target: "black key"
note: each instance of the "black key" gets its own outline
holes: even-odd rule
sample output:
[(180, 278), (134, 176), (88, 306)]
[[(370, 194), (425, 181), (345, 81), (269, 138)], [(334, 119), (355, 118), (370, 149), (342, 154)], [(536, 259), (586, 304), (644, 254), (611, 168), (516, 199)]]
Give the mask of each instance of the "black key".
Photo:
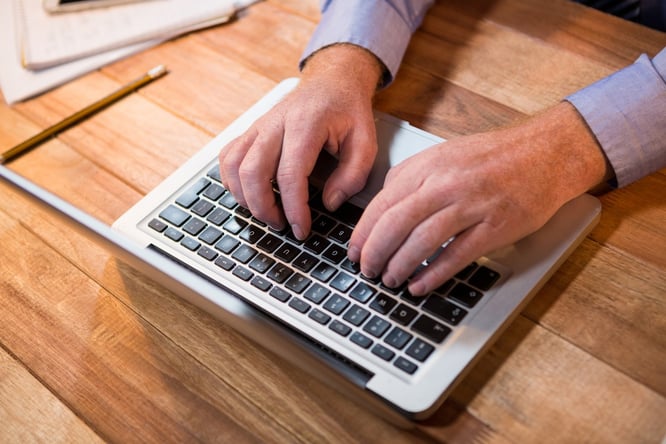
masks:
[(222, 186), (215, 183), (212, 183), (203, 193), (203, 195), (213, 201), (215, 201), (221, 197), (225, 192), (225, 188)]
[(261, 276), (256, 276), (252, 279), (251, 284), (257, 288), (263, 291), (268, 291), (271, 287), (272, 285), (268, 280)]
[(358, 332), (354, 332), (350, 337), (350, 340), (357, 345), (365, 349), (369, 348), (372, 345), (373, 341), (368, 337)]
[(192, 185), (189, 189), (179, 196), (175, 203), (185, 208), (190, 208), (198, 199), (199, 193), (211, 182), (204, 178), (200, 178), (199, 180)]
[(258, 272), (263, 274), (271, 267), (272, 267), (275, 262), (276, 261), (271, 258), (262, 253), (258, 255), (250, 262), (249, 267)]
[(390, 323), (384, 319), (380, 317), (375, 315), (366, 323), (363, 329), (365, 331), (376, 337), (380, 337), (387, 331), (390, 326)]
[(425, 300), (425, 296), (415, 296), (413, 295), (405, 288), (401, 295), (400, 294), (401, 299), (415, 306), (419, 305)]
[(226, 254), (230, 254), (240, 243), (238, 240), (226, 234), (215, 246), (215, 248), (221, 251)]
[(471, 274), (478, 266), (474, 261), (456, 274), (456, 278), (457, 278), (461, 280), (466, 280)]
[(185, 237), (181, 242), (181, 245), (192, 251), (196, 251), (201, 245), (200, 242), (199, 242), (194, 239), (189, 237)]
[(247, 245), (242, 245), (232, 254), (232, 258), (233, 258), (240, 262), (244, 264), (248, 262), (256, 255), (257, 251), (251, 247)]
[(467, 313), (467, 311), (439, 296), (431, 295), (423, 306), (424, 310), (429, 312), (452, 325), (457, 325), (464, 317)]
[(395, 353), (391, 350), (384, 346), (380, 344), (376, 344), (372, 349), (371, 352), (382, 359), (388, 362), (388, 361), (392, 360), (395, 355)]
[(369, 315), (371, 313), (358, 305), (354, 305), (344, 314), (343, 319), (356, 326), (361, 325)]
[(444, 283), (434, 290), (434, 292), (438, 294), (443, 296), (452, 288), (455, 283), (455, 279), (449, 279)]
[(304, 272), (308, 272), (317, 264), (318, 260), (317, 258), (305, 252), (303, 252), (293, 261), (292, 265), (296, 268)]
[(330, 293), (330, 290), (318, 284), (315, 284), (305, 292), (304, 297), (309, 300), (317, 304), (321, 303)]
[(394, 347), (399, 350), (402, 349), (412, 338), (414, 336), (398, 327), (394, 327), (384, 340), (388, 344)]
[(218, 255), (219, 254), (209, 247), (203, 246), (197, 252), (198, 255), (210, 261), (213, 261)]
[(406, 354), (415, 359), (423, 363), (435, 348), (433, 346), (417, 338), (411, 344), (406, 351)]
[(401, 304), (391, 313), (390, 318), (403, 325), (408, 325), (416, 316), (418, 314), (417, 311), (410, 307), (405, 304)]
[(334, 288), (338, 290), (343, 293), (347, 291), (356, 281), (353, 277), (341, 271), (335, 277), (331, 282), (330, 285)]
[(206, 226), (206, 223), (199, 219), (192, 217), (188, 222), (183, 225), (183, 229), (185, 232), (194, 236), (198, 235)]
[(374, 295), (375, 291), (374, 289), (363, 282), (359, 282), (349, 294), (350, 297), (362, 303), (366, 302)]
[(253, 276), (254, 275), (251, 271), (246, 268), (241, 266), (236, 266), (238, 267), (235, 267), (232, 273), (236, 276), (245, 281), (246, 281), (250, 280)]
[(278, 263), (267, 273), (268, 278), (274, 281), (279, 283), (283, 283), (287, 279), (290, 277), (293, 272), (290, 268), (282, 264)]
[(243, 217), (247, 218), (251, 218), (252, 215), (249, 209), (246, 208), (241, 206), (239, 206), (235, 209), (235, 213)]
[(327, 314), (317, 309), (312, 309), (308, 315), (310, 318), (323, 325), (324, 325), (330, 321), (331, 317)]
[(324, 308), (334, 314), (339, 315), (348, 306), (350, 302), (346, 299), (338, 294), (333, 294), (327, 301), (324, 305)]
[(330, 242), (321, 236), (317, 235), (318, 234), (314, 234), (308, 238), (305, 243), (304, 246), (306, 249), (317, 254), (321, 253), (329, 246)]
[(330, 261), (335, 264), (340, 263), (346, 256), (346, 249), (336, 244), (332, 244), (322, 255), (322, 257)]
[(437, 343), (441, 343), (451, 331), (451, 329), (429, 317), (425, 315), (421, 315), (414, 323), (412, 326), (413, 330), (431, 340)]
[(265, 232), (257, 226), (250, 224), (240, 233), (239, 237), (244, 240), (251, 244), (255, 243), (264, 236)]
[(390, 312), (392, 308), (396, 305), (397, 301), (383, 293), (377, 295), (370, 305), (370, 308), (382, 314), (386, 314)]
[(481, 266), (472, 276), (468, 281), (468, 283), (482, 290), (487, 291), (498, 281), (500, 277), (499, 273), (485, 266)]
[(460, 303), (469, 308), (471, 308), (480, 300), (483, 295), (481, 292), (463, 283), (458, 283), (451, 291), (448, 297)]
[(299, 273), (295, 273), (286, 281), (285, 285), (288, 289), (300, 294), (300, 293), (304, 291), (312, 281), (305, 276)]
[(310, 308), (310, 305), (304, 301), (296, 297), (295, 297), (290, 300), (290, 301), (288, 305), (292, 308), (302, 313), (306, 313)]
[(312, 231), (325, 235), (337, 224), (334, 220), (329, 217), (325, 215), (320, 215), (312, 224)]
[(153, 219), (149, 222), (148, 226), (154, 230), (161, 233), (162, 232), (166, 230), (167, 226), (168, 225), (158, 219)]
[(223, 233), (215, 227), (209, 226), (200, 234), (199, 239), (209, 245), (213, 244), (219, 240)]
[(226, 193), (220, 198), (219, 203), (225, 207), (229, 209), (233, 209), (237, 204), (236, 200), (230, 192)]
[(324, 262), (320, 262), (311, 273), (313, 277), (323, 282), (327, 282), (335, 273), (337, 271), (336, 268), (329, 264)]
[(353, 274), (357, 274), (360, 273), (360, 265), (357, 263), (352, 261), (347, 258), (346, 257), (341, 266), (344, 270), (348, 271)]
[(170, 227), (168, 227), (165, 232), (164, 234), (170, 239), (176, 242), (180, 241), (183, 237), (184, 235), (179, 231), (174, 228)]
[(235, 265), (235, 262), (230, 259), (223, 256), (221, 256), (216, 259), (214, 263), (218, 266), (227, 271), (231, 270)]
[(401, 293), (406, 286), (405, 282), (397, 287), (388, 287), (383, 284), (381, 284), (381, 288), (387, 291), (392, 294), (397, 295)]
[(208, 171), (207, 176), (221, 183), (221, 178), (219, 169), (219, 165), (216, 164)]
[(159, 217), (165, 220), (175, 226), (179, 227), (189, 219), (189, 214), (173, 205), (169, 205), (169, 206), (160, 212)]
[(344, 337), (345, 336), (346, 336), (350, 333), (352, 329), (350, 327), (343, 323), (336, 320), (335, 320), (328, 326), (330, 327), (328, 328)]
[(205, 217), (215, 206), (211, 202), (201, 199), (192, 206), (191, 211), (195, 214), (201, 217)]
[(270, 292), (269, 294), (273, 297), (277, 299), (282, 302), (286, 302), (291, 296), (291, 294), (284, 290), (278, 287), (273, 287)]
[(242, 219), (237, 216), (232, 216), (223, 226), (224, 229), (233, 234), (237, 234), (244, 228), (248, 225), (248, 222)]
[(329, 234), (329, 237), (335, 240), (341, 244), (346, 244), (349, 240), (351, 236), (352, 230), (351, 228), (347, 226), (342, 224), (338, 224), (333, 231)]
[(216, 208), (207, 218), (206, 220), (211, 223), (218, 226), (220, 225), (229, 218), (231, 214), (227, 211), (222, 208)]
[(394, 366), (404, 371), (409, 374), (413, 374), (418, 368), (418, 366), (410, 361), (402, 357), (398, 357), (394, 363)]
[(280, 239), (274, 235), (269, 233), (262, 237), (257, 244), (257, 248), (263, 251), (271, 253), (277, 249), (282, 243)]
[(298, 248), (286, 242), (280, 246), (275, 252), (275, 256), (280, 259), (288, 263), (292, 261), (296, 257), (300, 251)]
[(358, 221), (363, 213), (362, 209), (348, 202), (344, 202), (341, 206), (337, 211), (333, 213), (334, 217), (346, 224), (351, 226), (355, 226)]

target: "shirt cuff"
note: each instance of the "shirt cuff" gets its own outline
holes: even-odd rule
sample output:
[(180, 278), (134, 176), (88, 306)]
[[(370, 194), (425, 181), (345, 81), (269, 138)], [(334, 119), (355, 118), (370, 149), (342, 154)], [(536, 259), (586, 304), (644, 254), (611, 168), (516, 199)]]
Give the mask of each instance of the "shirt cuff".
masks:
[(616, 186), (623, 187), (666, 166), (666, 136), (664, 132), (666, 125), (666, 48), (651, 61), (647, 55), (641, 55), (635, 63), (565, 98), (575, 107), (585, 120), (602, 148), (615, 173)]
[(353, 0), (324, 2), (321, 19), (310, 40), (303, 54), (299, 66), (302, 69), (308, 57), (318, 50), (337, 43), (350, 43), (365, 48), (375, 55), (385, 68), (380, 87), (384, 87), (391, 83), (397, 72), (413, 32), (417, 29), (432, 1), (428, 0), (413, 2), (396, 2), (392, 5), (385, 1)]

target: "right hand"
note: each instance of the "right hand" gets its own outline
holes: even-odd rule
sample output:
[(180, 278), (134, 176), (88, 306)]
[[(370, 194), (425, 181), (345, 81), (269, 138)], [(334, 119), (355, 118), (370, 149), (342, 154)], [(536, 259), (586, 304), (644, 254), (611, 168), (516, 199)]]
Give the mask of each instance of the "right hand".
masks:
[[(223, 184), (234, 196), (239, 204), (249, 209), (254, 216), (276, 229), (282, 229), (288, 223), (297, 238), (304, 239), (310, 231), (311, 223), (308, 205), (308, 179), (322, 148), (338, 158), (339, 163), (325, 183), (322, 200), (329, 210), (334, 210), (364, 186), (377, 150), (376, 133), (372, 111), (372, 98), (381, 73), (380, 63), (366, 50), (350, 45), (335, 45), (316, 52), (307, 63), (298, 86), (270, 111), (259, 119), (242, 135), (223, 148), (219, 156), (220, 171)], [(272, 190), (272, 180), (277, 181), (281, 201), (279, 205)]]

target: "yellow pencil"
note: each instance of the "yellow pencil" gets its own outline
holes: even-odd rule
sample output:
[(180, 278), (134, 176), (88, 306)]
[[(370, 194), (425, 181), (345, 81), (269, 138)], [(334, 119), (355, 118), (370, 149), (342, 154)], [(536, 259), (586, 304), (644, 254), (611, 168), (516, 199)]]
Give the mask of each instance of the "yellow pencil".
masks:
[(3, 164), (29, 150), (63, 130), (70, 127), (120, 99), (139, 88), (167, 73), (167, 68), (163, 65), (159, 65), (146, 73), (142, 76), (96, 102), (42, 131), (34, 136), (6, 151), (0, 154), (0, 164)]

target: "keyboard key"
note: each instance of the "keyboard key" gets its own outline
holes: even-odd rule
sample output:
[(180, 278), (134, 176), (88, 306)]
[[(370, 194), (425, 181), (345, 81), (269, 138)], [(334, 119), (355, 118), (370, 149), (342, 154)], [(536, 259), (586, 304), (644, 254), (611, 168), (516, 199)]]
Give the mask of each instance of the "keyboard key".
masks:
[(308, 315), (310, 318), (323, 325), (327, 324), (330, 321), (331, 317), (327, 314), (317, 309), (312, 309)]
[(423, 306), (423, 309), (428, 312), (447, 322), (452, 325), (456, 325), (464, 318), (467, 313), (467, 311), (462, 308), (443, 298), (435, 295), (431, 295)]
[(215, 246), (215, 248), (222, 252), (226, 254), (230, 254), (240, 243), (238, 240), (226, 234)]
[(501, 277), (499, 273), (485, 266), (481, 266), (472, 276), (468, 281), (468, 283), (481, 290), (486, 291), (490, 289), (499, 279)]
[(349, 240), (351, 236), (352, 230), (351, 228), (347, 226), (342, 224), (338, 224), (335, 229), (328, 235), (333, 239), (341, 244), (346, 244)]
[(370, 308), (382, 314), (388, 314), (391, 310), (397, 303), (397, 301), (387, 295), (383, 293), (377, 295), (370, 305)]
[(329, 246), (330, 242), (321, 236), (316, 234), (313, 234), (308, 238), (304, 244), (304, 247), (308, 250), (316, 254), (320, 254)]
[(251, 218), (252, 214), (251, 214), (250, 210), (242, 206), (238, 206), (235, 210), (234, 212), (239, 215), (245, 218)]
[(285, 242), (275, 251), (275, 255), (277, 258), (289, 263), (297, 256), (300, 251), (297, 247)]
[(415, 306), (419, 305), (425, 300), (425, 296), (415, 296), (413, 295), (405, 288), (403, 292), (401, 293), (400, 298), (405, 301)]
[(261, 253), (255, 257), (249, 264), (250, 268), (262, 274), (264, 273), (271, 267), (275, 264), (275, 260)]
[(420, 339), (416, 338), (408, 348), (406, 351), (406, 354), (415, 359), (423, 363), (433, 351), (435, 347), (425, 342)]
[(268, 278), (278, 283), (282, 283), (292, 275), (293, 270), (283, 264), (277, 263), (267, 274)]
[(290, 301), (288, 305), (292, 308), (302, 313), (306, 313), (310, 308), (310, 304), (309, 304), (302, 300), (296, 297), (295, 297), (290, 300)]
[(352, 329), (350, 327), (343, 323), (336, 320), (335, 320), (329, 325), (329, 329), (330, 329), (335, 332), (342, 336), (346, 336), (350, 333)]
[(185, 208), (189, 208), (198, 200), (198, 196), (201, 191), (210, 183), (206, 178), (201, 178), (192, 185), (189, 189), (179, 196), (175, 203)]
[(392, 360), (395, 355), (395, 353), (391, 350), (384, 346), (380, 344), (376, 344), (372, 349), (371, 352), (382, 359), (388, 362), (388, 361)]
[(207, 176), (221, 183), (221, 178), (219, 168), (220, 167), (216, 164), (208, 171)]
[(323, 286), (319, 284), (315, 284), (307, 290), (304, 295), (305, 298), (317, 304), (321, 303), (330, 293), (330, 290)]
[(412, 339), (413, 335), (400, 328), (396, 326), (389, 333), (384, 340), (386, 343), (394, 347), (399, 350), (401, 349)]
[(194, 239), (189, 237), (185, 237), (181, 242), (181, 245), (192, 251), (196, 251), (201, 245), (200, 242), (199, 242)]
[(257, 226), (250, 224), (240, 233), (239, 237), (244, 240), (251, 244), (255, 243), (264, 236), (265, 232)]
[(252, 279), (251, 284), (257, 288), (263, 291), (268, 291), (271, 287), (272, 285), (268, 280), (261, 276), (256, 276)]
[(413, 374), (418, 368), (418, 366), (410, 361), (402, 357), (398, 357), (394, 363), (394, 366), (400, 369), (409, 374)]
[(218, 255), (219, 254), (212, 249), (206, 246), (202, 246), (197, 252), (198, 255), (210, 261), (213, 261)]
[(257, 248), (261, 250), (266, 252), (271, 253), (277, 249), (283, 242), (276, 236), (270, 233), (269, 233), (262, 237), (257, 244)]
[(363, 329), (365, 331), (376, 337), (380, 337), (387, 331), (390, 326), (390, 323), (384, 319), (378, 316), (374, 315), (365, 325)]
[(216, 208), (207, 218), (206, 220), (211, 223), (215, 225), (219, 226), (230, 217), (231, 213), (230, 213), (222, 208)]
[(365, 320), (369, 316), (370, 312), (361, 307), (357, 305), (353, 305), (345, 314), (343, 317), (344, 320), (356, 326), (360, 326)]
[(232, 273), (236, 276), (245, 281), (246, 281), (250, 280), (253, 276), (254, 275), (251, 271), (246, 268), (241, 266), (238, 266), (234, 268)]
[(320, 215), (312, 224), (312, 231), (325, 235), (337, 224), (334, 220), (329, 217), (325, 215)]
[(360, 265), (357, 263), (352, 261), (347, 258), (345, 258), (345, 259), (342, 263), (341, 267), (345, 270), (348, 271), (353, 274), (357, 274), (360, 273)]
[(169, 206), (160, 212), (159, 217), (165, 220), (174, 226), (179, 227), (185, 223), (190, 217), (188, 213), (180, 209), (173, 205), (169, 205)]
[(375, 293), (374, 289), (363, 282), (359, 282), (350, 293), (349, 296), (354, 299), (362, 303), (366, 303)]
[(473, 308), (483, 295), (481, 292), (463, 283), (458, 283), (451, 291), (448, 296), (453, 300), (458, 302), (469, 308)]
[(223, 226), (225, 230), (233, 234), (237, 234), (247, 226), (249, 223), (242, 219), (237, 216), (231, 216), (228, 220)]
[(303, 252), (293, 261), (292, 265), (296, 268), (304, 272), (308, 272), (319, 262), (317, 258), (305, 252)]
[(240, 245), (240, 247), (233, 252), (232, 258), (243, 264), (247, 263), (256, 255), (257, 251), (251, 247), (247, 245)]
[(206, 226), (206, 223), (201, 220), (197, 218), (191, 218), (188, 222), (183, 225), (183, 229), (185, 232), (194, 236), (198, 235)]
[(236, 200), (231, 193), (226, 193), (220, 198), (219, 203), (228, 209), (232, 209), (237, 205), (237, 201)]
[(201, 199), (192, 206), (191, 211), (195, 214), (201, 217), (205, 217), (215, 206), (211, 202)]
[(273, 287), (270, 292), (269, 294), (273, 297), (277, 299), (282, 302), (286, 302), (291, 296), (291, 294), (284, 290), (278, 287)]
[(286, 281), (285, 285), (288, 289), (300, 294), (308, 287), (312, 281), (305, 276), (299, 273), (295, 273)]
[(180, 241), (183, 237), (184, 235), (179, 231), (172, 227), (168, 227), (164, 232), (165, 236), (172, 240), (176, 242)]
[(215, 183), (212, 183), (203, 193), (204, 196), (213, 201), (215, 201), (221, 197), (225, 192), (226, 191), (224, 187)]
[(351, 226), (355, 226), (358, 221), (363, 213), (362, 209), (348, 202), (346, 202), (341, 205), (341, 207), (332, 215), (342, 222), (346, 224)]
[(330, 285), (341, 292), (344, 293), (349, 290), (356, 281), (353, 277), (344, 272), (340, 271), (331, 282)]
[(336, 264), (340, 263), (346, 256), (346, 250), (342, 247), (335, 244), (332, 244), (322, 255), (323, 258), (328, 260), (333, 263)]
[(410, 307), (405, 304), (401, 304), (391, 313), (390, 318), (403, 325), (407, 325), (415, 318), (418, 313), (416, 310)]
[(167, 226), (168, 225), (158, 219), (152, 219), (148, 224), (149, 227), (156, 231), (161, 233), (162, 232), (166, 230)]
[(223, 256), (221, 256), (216, 259), (214, 263), (218, 266), (222, 268), (227, 271), (231, 270), (235, 265), (235, 262), (230, 259)]
[(335, 273), (337, 271), (335, 267), (329, 264), (324, 262), (320, 262), (311, 273), (312, 276), (322, 282), (327, 282)]
[(429, 317), (425, 315), (421, 315), (414, 323), (412, 326), (413, 330), (431, 340), (437, 343), (441, 343), (451, 331), (451, 329)]
[(348, 306), (350, 302), (346, 299), (338, 294), (333, 294), (335, 295), (331, 296), (324, 305), (325, 309), (338, 316)]
[(461, 280), (466, 280), (471, 274), (478, 266), (474, 261), (456, 274), (456, 278), (457, 278)]
[(358, 332), (354, 332), (350, 337), (350, 340), (357, 345), (365, 349), (369, 348), (372, 345), (373, 341), (368, 337)]
[(213, 244), (219, 240), (223, 234), (220, 230), (214, 227), (209, 226), (199, 235), (199, 239), (209, 245)]

